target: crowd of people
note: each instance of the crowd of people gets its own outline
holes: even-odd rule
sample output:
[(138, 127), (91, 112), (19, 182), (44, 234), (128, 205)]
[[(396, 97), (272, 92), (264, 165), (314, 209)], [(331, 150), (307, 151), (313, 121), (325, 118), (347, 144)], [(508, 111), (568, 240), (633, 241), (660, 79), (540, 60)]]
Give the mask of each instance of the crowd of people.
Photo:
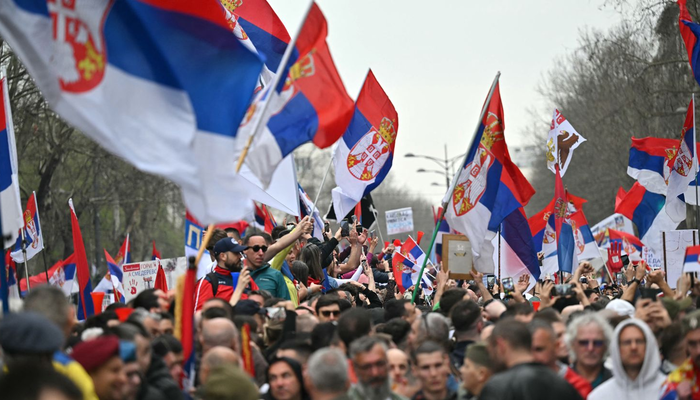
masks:
[(674, 290), (666, 282), (662, 271), (650, 271), (644, 263), (628, 263), (616, 279), (601, 279), (588, 262), (582, 262), (572, 274), (545, 275), (533, 285), (529, 276), (513, 277), (512, 287), (473, 270), (471, 280), (454, 280), (439, 266), (432, 269), (434, 293), (421, 292), (412, 303), (413, 286), (402, 292), (391, 270), (392, 244), (378, 248), (378, 240), (361, 227), (324, 232), (323, 240), (311, 236), (313, 225), (307, 217), (297, 224), (277, 226), (270, 234), (248, 231), (242, 239), (234, 229), (213, 231), (207, 245), (213, 263), (211, 271), (196, 283), (194, 362), (185, 362), (175, 317), (181, 296), (152, 289), (142, 292), (127, 304), (116, 303), (84, 321), (76, 321), (76, 311), (60, 289), (48, 285), (36, 287), (23, 299), (23, 310), (3, 316), (0, 322), (1, 361), (0, 398), (11, 400), (92, 400), (265, 399), (274, 400), (499, 399), (700, 399), (700, 285), (693, 275), (682, 275)]

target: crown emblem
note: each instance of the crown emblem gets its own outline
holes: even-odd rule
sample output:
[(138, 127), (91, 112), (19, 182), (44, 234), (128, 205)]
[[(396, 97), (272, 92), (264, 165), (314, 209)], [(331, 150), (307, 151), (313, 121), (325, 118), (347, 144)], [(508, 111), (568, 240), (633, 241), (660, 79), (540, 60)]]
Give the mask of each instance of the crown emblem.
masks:
[(384, 140), (391, 146), (395, 140), (397, 134), (394, 127), (394, 122), (385, 116), (381, 121), (379, 129), (379, 133)]
[(558, 198), (555, 203), (554, 207), (555, 217), (558, 218), (566, 218), (567, 214), (567, 211), (564, 200), (562, 198)]
[(315, 53), (315, 48), (307, 54), (301, 58), (289, 69), (289, 73), (287, 79), (285, 83), (285, 89), (292, 85), (295, 81), (301, 78), (309, 77), (315, 74), (315, 65), (313, 57), (313, 53)]
[(671, 147), (673, 148), (666, 149), (666, 156), (667, 160), (672, 160), (676, 156), (677, 150), (675, 147)]
[(504, 140), (503, 131), (502, 125), (495, 113), (489, 112), (486, 118), (486, 123), (482, 137), (480, 142), (486, 149), (490, 150), (496, 142)]
[(221, 0), (221, 4), (224, 5), (222, 6), (231, 12), (234, 12), (237, 8), (241, 6), (243, 2), (243, 0)]

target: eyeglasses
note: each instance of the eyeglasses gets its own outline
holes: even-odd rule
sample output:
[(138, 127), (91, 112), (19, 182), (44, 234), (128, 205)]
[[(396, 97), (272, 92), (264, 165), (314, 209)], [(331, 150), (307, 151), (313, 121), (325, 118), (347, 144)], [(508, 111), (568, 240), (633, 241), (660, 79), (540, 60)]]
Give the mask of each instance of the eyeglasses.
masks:
[(602, 340), (578, 340), (577, 342), (579, 346), (583, 347), (587, 347), (591, 345), (594, 347), (599, 348), (604, 346), (605, 342)]
[(254, 250), (252, 251), (256, 253), (261, 250), (264, 252), (265, 252), (268, 250), (268, 246), (264, 245), (263, 246), (256, 245), (254, 246), (249, 247), (249, 249)]
[(324, 317), (339, 316), (340, 312), (340, 310), (324, 310), (320, 312)]

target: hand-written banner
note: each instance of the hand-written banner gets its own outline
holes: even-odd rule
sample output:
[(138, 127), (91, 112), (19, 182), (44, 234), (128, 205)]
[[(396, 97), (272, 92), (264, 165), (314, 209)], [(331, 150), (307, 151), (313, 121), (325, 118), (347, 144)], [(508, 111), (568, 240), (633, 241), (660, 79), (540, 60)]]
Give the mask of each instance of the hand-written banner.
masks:
[(385, 211), (385, 215), (387, 227), (387, 234), (392, 235), (409, 232), (412, 232), (414, 229), (412, 208), (411, 207)]

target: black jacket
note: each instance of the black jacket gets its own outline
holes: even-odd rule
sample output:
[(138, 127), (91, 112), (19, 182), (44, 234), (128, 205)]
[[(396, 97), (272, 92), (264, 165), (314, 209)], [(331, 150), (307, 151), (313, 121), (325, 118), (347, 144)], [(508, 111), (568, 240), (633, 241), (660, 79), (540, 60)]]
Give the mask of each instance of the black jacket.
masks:
[(479, 396), (479, 400), (549, 400), (572, 399), (581, 399), (580, 395), (571, 385), (549, 368), (539, 363), (526, 363), (517, 365), (503, 372), (494, 375), (487, 383)]
[[(146, 374), (145, 379), (142, 385), (147, 385), (148, 392), (158, 392), (164, 397), (169, 400), (184, 400), (183, 394), (177, 383), (173, 379), (164, 361), (158, 356), (152, 353), (150, 366)], [(150, 396), (143, 399), (151, 400)]]

